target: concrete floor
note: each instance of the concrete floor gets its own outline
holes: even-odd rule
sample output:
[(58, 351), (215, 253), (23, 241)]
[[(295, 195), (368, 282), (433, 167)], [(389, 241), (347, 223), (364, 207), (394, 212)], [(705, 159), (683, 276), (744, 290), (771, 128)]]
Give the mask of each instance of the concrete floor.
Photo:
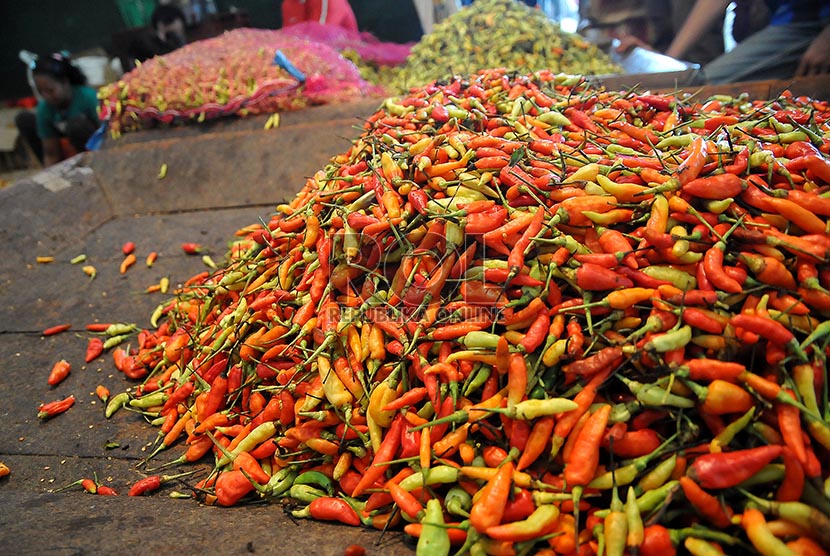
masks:
[[(262, 504), (233, 508), (205, 507), (193, 500), (171, 499), (171, 490), (187, 491), (186, 485), (170, 484), (151, 497), (127, 498), (128, 486), (143, 476), (138, 465), (158, 432), (135, 414), (121, 411), (108, 421), (93, 393), (97, 384), (105, 384), (114, 394), (131, 386), (106, 356), (84, 366), (87, 323), (121, 321), (147, 326), (150, 313), (164, 296), (142, 292), (165, 275), (175, 284), (205, 269), (199, 257), (187, 257), (179, 247), (183, 241), (199, 241), (220, 261), (235, 230), (268, 216), (274, 206), (300, 189), (306, 177), (324, 166), (331, 156), (347, 150), (363, 119), (379, 106), (379, 98), (356, 103), (314, 108), (283, 115), (280, 128), (264, 131), (265, 118), (225, 121), (203, 126), (128, 134), (97, 152), (86, 153), (0, 189), (0, 420), (0, 460), (11, 468), (11, 474), (0, 480), (0, 554), (18, 555), (181, 554), (235, 554), (340, 555), (349, 544), (361, 544), (373, 555), (413, 553), (400, 532), (382, 535), (377, 531), (291, 519), (279, 504)], [(93, 496), (76, 487), (56, 494), (49, 491), (93, 474), (122, 494), (116, 497)], [(78, 402), (66, 413), (44, 423), (36, 417), (39, 404), (74, 394)], [(72, 363), (72, 374), (55, 388), (45, 382), (53, 364), (62, 357)], [(124, 275), (119, 274), (122, 243), (134, 240), (139, 262)], [(99, 274), (91, 281), (70, 259), (83, 253)], [(43, 338), (39, 331), (59, 323), (72, 323), (70, 332)], [(149, 251), (159, 252), (158, 262), (149, 269), (142, 262)], [(159, 455), (159, 463), (179, 456), (179, 450), (171, 447), (171, 453)], [(36, 257), (54, 256), (55, 263), (38, 264)], [(159, 168), (167, 163), (167, 177), (158, 180)]]

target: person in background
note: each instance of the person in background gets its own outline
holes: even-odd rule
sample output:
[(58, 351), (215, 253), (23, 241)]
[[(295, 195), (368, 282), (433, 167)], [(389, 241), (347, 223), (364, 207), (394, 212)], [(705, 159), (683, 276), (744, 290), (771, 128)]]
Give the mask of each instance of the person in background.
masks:
[(185, 16), (181, 9), (173, 5), (161, 4), (156, 7), (151, 16), (151, 25), (146, 32), (138, 36), (130, 45), (128, 53), (128, 62), (125, 71), (129, 71), (135, 67), (136, 62), (142, 62), (153, 57), (170, 53), (186, 44), (185, 25)]
[[(738, 43), (736, 47), (713, 60), (702, 68), (706, 81), (713, 84), (769, 79), (786, 79), (794, 77), (830, 73), (830, 0), (767, 0), (771, 14), (769, 24)], [(726, 9), (731, 0), (697, 0), (688, 18), (666, 51), (667, 55), (680, 59), (709, 27), (714, 19)]]
[(351, 31), (359, 31), (355, 14), (347, 0), (283, 0), (281, 8), (283, 27), (307, 21), (316, 21), (322, 24), (338, 26)]
[[(622, 55), (636, 46), (650, 50), (664, 52), (669, 48), (677, 33), (683, 26), (697, 0), (642, 0), (629, 5), (629, 10), (638, 15), (643, 25), (632, 30), (622, 26), (612, 26), (606, 34), (620, 41), (615, 50)], [(713, 14), (712, 20), (697, 40), (686, 49), (682, 56), (682, 60), (696, 64), (704, 65), (724, 53), (724, 36), (723, 32), (725, 13)], [(608, 6), (602, 5), (590, 12), (589, 22), (597, 16), (614, 20), (616, 2), (611, 1)], [(591, 8), (595, 7), (596, 0), (591, 0)], [(752, 0), (763, 4), (765, 0)]]
[(29, 144), (37, 157), (44, 165), (49, 166), (86, 149), (86, 143), (100, 126), (97, 93), (93, 88), (86, 86), (86, 78), (79, 68), (74, 65), (68, 57), (58, 53), (43, 57), (39, 57), (32, 68), (34, 84), (41, 99), (37, 105), (35, 113), (25, 111), (16, 115), (15, 122), (22, 138)]

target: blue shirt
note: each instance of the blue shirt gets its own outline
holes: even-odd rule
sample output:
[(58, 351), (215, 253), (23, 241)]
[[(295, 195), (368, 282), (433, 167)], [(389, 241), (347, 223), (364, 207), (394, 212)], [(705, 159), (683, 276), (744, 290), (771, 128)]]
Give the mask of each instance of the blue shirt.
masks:
[(790, 23), (812, 21), (819, 21), (830, 17), (830, 1), (826, 0), (766, 0), (772, 14), (770, 25), (781, 25)]

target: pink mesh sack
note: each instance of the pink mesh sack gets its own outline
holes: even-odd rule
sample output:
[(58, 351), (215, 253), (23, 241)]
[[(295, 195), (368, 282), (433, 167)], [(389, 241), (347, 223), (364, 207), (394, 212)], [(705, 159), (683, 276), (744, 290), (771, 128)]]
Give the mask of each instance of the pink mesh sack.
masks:
[[(230, 31), (220, 36), (189, 44), (169, 54), (148, 60), (113, 84), (106, 86), (99, 91), (103, 120), (109, 120), (112, 133), (143, 127), (150, 121), (168, 123), (196, 121), (225, 116), (255, 114), (298, 109), (310, 105), (337, 102), (369, 95), (382, 95), (384, 91), (362, 79), (356, 66), (344, 58), (333, 48), (324, 44), (286, 35), (274, 30), (244, 28)], [(302, 81), (274, 61), (277, 50), (281, 52), (306, 78)]]
[(364, 61), (379, 65), (392, 66), (403, 65), (414, 43), (401, 44), (381, 41), (368, 32), (356, 32), (337, 26), (320, 24), (311, 20), (282, 28), (280, 33), (285, 35), (307, 40), (323, 43), (341, 52), (348, 50), (354, 51)]

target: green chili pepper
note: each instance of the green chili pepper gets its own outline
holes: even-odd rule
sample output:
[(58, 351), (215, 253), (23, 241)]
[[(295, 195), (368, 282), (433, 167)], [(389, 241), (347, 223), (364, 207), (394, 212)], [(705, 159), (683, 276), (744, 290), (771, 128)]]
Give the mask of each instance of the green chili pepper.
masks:
[(326, 496), (326, 492), (308, 485), (302, 485), (294, 484), (289, 488), (288, 493), (289, 497), (303, 503), (308, 504), (314, 500), (321, 497)]
[(268, 483), (264, 486), (263, 493), (264, 497), (277, 497), (288, 491), (291, 487), (297, 474), (296, 468), (289, 466), (281, 469), (272, 475)]
[(122, 392), (110, 398), (106, 406), (105, 413), (105, 417), (108, 419), (119, 409), (125, 405), (130, 399), (130, 395), (126, 392)]
[(425, 512), (421, 522), (422, 530), (417, 544), (416, 551), (416, 556), (449, 556), (451, 545), (449, 536), (443, 516), (443, 510), (439, 500), (432, 498), (427, 503)]
[(151, 407), (162, 405), (166, 402), (169, 396), (164, 390), (158, 390), (139, 398), (130, 399), (128, 406), (136, 408), (145, 409)]
[(330, 496), (332, 496), (334, 491), (331, 479), (319, 471), (306, 471), (295, 478), (293, 485), (312, 485), (320, 487)]
[(236, 455), (240, 453), (249, 451), (258, 445), (276, 434), (276, 424), (272, 421), (268, 421), (259, 425), (255, 428), (243, 439), (237, 445), (228, 455), (224, 455), (217, 463), (216, 466), (221, 468), (233, 461)]
[(641, 493), (656, 489), (665, 484), (674, 471), (677, 463), (677, 453), (675, 452), (668, 458), (661, 462), (639, 480), (636, 489), (637, 493)]
[(122, 335), (129, 334), (137, 330), (137, 326), (135, 324), (121, 323), (113, 323), (104, 331), (105, 335), (110, 337)]
[(406, 491), (410, 491), (425, 485), (444, 484), (457, 482), (459, 475), (458, 469), (454, 467), (445, 465), (431, 467), (425, 481), (424, 473), (416, 473), (407, 477), (400, 482), (400, 486)]
[(109, 338), (103, 342), (103, 346), (104, 350), (108, 350), (119, 345), (128, 339), (133, 334), (129, 333), (113, 336)]
[(469, 517), (469, 511), (472, 506), (472, 496), (465, 490), (459, 486), (455, 486), (450, 489), (445, 497), (444, 502), (447, 511), (451, 514), (463, 517)]
[(695, 401), (672, 393), (654, 384), (645, 384), (628, 379), (622, 376), (617, 377), (625, 383), (640, 402), (648, 406), (663, 406), (665, 405), (683, 408), (691, 408), (695, 406)]

